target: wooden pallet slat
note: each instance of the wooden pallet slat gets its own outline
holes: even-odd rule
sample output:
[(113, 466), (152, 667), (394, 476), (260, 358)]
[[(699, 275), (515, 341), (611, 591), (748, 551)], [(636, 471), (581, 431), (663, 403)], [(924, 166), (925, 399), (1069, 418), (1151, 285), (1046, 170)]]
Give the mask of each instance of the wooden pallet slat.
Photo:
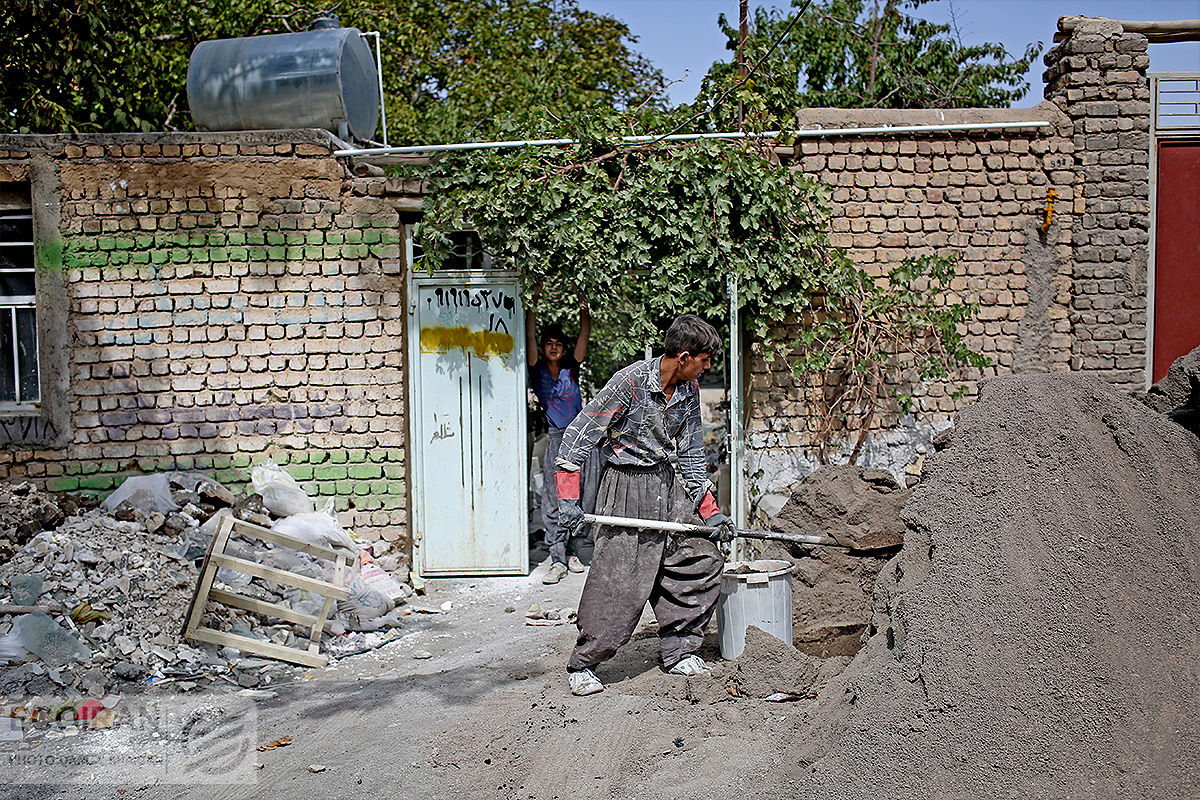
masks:
[(317, 622), (317, 617), (281, 605), (252, 598), (213, 587), (209, 593), (209, 602), (216, 602), (227, 606), (231, 606), (270, 617), (274, 617), (300, 625), (310, 626)]
[[(334, 603), (350, 596), (344, 585), (353, 554), (312, 544), (230, 516), (223, 520), (208, 547), (192, 601), (184, 621), (184, 636), (191, 639), (235, 648), (246, 652), (312, 667), (324, 666), (328, 659), (319, 653), (320, 638)], [(205, 609), (210, 601), (309, 627), (310, 633), (306, 650), (218, 630), (202, 624)], [(324, 581), (226, 554), (225, 549), (233, 533), (291, 549), (334, 562), (334, 582)], [(324, 599), (318, 616), (213, 586), (216, 574), (221, 567), (312, 593)]]

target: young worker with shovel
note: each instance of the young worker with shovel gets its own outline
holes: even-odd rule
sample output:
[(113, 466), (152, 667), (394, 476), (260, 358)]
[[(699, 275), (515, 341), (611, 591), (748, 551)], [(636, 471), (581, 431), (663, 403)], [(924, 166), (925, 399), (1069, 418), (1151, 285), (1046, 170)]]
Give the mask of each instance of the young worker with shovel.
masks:
[(580, 466), (589, 450), (606, 436), (602, 449), (605, 465), (600, 481), (596, 514), (659, 520), (679, 518), (678, 489), (669, 456), (675, 450), (690, 505), (714, 531), (711, 539), (699, 536), (671, 537), (657, 530), (602, 526), (595, 532), (595, 551), (578, 610), (579, 638), (567, 666), (571, 692), (586, 696), (604, 690), (593, 670), (630, 639), (646, 602), (650, 602), (657, 621), (664, 667), (672, 674), (693, 675), (709, 669), (696, 653), (719, 596), (722, 560), (716, 542), (728, 542), (736, 536), (733, 523), (719, 510), (706, 477), (697, 379), (711, 366), (711, 356), (720, 352), (720, 339), (714, 327), (690, 313), (675, 319), (664, 337), (665, 355), (633, 364), (617, 372), (595, 398), (581, 409), (564, 434), (555, 474), (561, 524), (574, 530), (584, 523), (580, 502)]

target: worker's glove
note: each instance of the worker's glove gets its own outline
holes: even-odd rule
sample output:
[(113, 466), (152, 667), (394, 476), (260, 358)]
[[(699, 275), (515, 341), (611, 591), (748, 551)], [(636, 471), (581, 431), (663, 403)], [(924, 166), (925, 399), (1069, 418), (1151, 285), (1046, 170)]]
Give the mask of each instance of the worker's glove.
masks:
[(582, 510), (579, 503), (580, 491), (580, 472), (557, 471), (554, 475), (556, 492), (559, 499), (558, 509), (559, 523), (567, 532), (569, 536), (577, 536), (585, 524)]
[(697, 511), (707, 527), (716, 528), (708, 535), (712, 540), (727, 546), (736, 536), (736, 529), (732, 521), (724, 514), (720, 510), (711, 492), (706, 492), (701, 499)]
[(577, 536), (585, 524), (584, 513), (579, 504), (578, 499), (566, 498), (559, 498), (558, 515), (560, 524), (570, 537)]
[(709, 535), (710, 538), (720, 544), (729, 544), (737, 535), (736, 528), (731, 519), (721, 512), (716, 513), (704, 519), (705, 525), (714, 529)]

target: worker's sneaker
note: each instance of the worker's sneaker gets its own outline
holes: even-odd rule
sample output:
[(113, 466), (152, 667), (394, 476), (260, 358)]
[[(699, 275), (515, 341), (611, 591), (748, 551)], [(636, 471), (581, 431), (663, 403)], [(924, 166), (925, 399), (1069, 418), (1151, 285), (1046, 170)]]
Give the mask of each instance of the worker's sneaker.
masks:
[(584, 669), (584, 670), (568, 672), (568, 676), (570, 687), (572, 694), (579, 696), (586, 696), (604, 691), (604, 686), (591, 669)]
[(707, 675), (711, 674), (711, 670), (707, 664), (698, 656), (694, 654), (690, 654), (674, 664), (667, 671), (671, 674), (689, 676), (701, 674)]
[(581, 573), (586, 569), (577, 556), (570, 556), (567, 563), (568, 571), (574, 573)]
[(542, 580), (543, 584), (555, 584), (562, 580), (568, 573), (568, 567), (562, 563), (554, 562), (550, 566)]

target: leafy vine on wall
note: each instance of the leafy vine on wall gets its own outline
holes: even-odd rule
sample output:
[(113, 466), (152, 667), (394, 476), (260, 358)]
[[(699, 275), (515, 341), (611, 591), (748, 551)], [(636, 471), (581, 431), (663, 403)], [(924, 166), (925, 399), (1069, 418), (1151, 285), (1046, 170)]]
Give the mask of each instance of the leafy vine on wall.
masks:
[(648, 341), (659, 341), (662, 323), (687, 311), (717, 321), (727, 317), (729, 279), (735, 277), (746, 333), (768, 361), (784, 360), (798, 380), (816, 397), (817, 437), (822, 460), (832, 457), (835, 441), (857, 430), (851, 461), (857, 456), (879, 402), (900, 399), (895, 380), (951, 380), (961, 367), (987, 365), (987, 359), (969, 347), (962, 334), (977, 308), (946, 294), (956, 266), (953, 257), (926, 254), (911, 258), (875, 279), (829, 242), (830, 188), (781, 162), (774, 142), (760, 139), (624, 143), (620, 137), (634, 133), (625, 117), (607, 113), (577, 117), (568, 129), (547, 127), (541, 136), (577, 140), (570, 145), (461, 152), (439, 159), (426, 173), (431, 193), (418, 234), (424, 254), (418, 266), (433, 271), (448, 255), (450, 231), (476, 229), (496, 265), (521, 271), (527, 301), (539, 286), (572, 297), (577, 289), (589, 298), (601, 337), (593, 339), (614, 368), (638, 355)]

